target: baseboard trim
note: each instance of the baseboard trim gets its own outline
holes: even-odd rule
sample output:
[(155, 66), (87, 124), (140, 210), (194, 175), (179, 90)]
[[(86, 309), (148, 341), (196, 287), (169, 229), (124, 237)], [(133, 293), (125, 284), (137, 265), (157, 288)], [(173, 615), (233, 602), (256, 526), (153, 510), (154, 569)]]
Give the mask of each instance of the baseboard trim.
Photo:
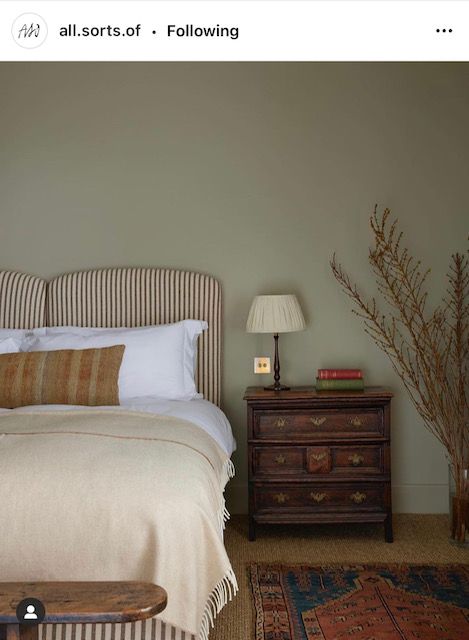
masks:
[[(393, 509), (394, 513), (430, 513), (434, 514), (443, 513), (448, 513), (448, 507), (449, 503), (448, 494), (448, 484), (404, 484), (402, 485), (393, 485), (392, 491)], [(243, 483), (230, 482), (227, 488), (226, 495), (228, 511), (233, 514), (243, 514), (247, 513), (248, 498), (247, 493), (247, 485)]]

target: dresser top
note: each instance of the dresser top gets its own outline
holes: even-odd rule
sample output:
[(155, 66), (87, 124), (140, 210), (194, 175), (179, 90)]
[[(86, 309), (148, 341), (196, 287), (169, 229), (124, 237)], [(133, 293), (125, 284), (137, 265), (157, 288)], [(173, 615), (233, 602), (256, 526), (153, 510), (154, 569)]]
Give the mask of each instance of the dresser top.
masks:
[(355, 398), (359, 399), (386, 398), (392, 398), (393, 394), (391, 390), (383, 387), (375, 386), (365, 387), (364, 391), (344, 391), (340, 390), (326, 391), (316, 391), (315, 386), (305, 386), (293, 387), (287, 391), (279, 391), (267, 390), (262, 387), (253, 387), (247, 387), (244, 397), (245, 400), (301, 400), (318, 398)]

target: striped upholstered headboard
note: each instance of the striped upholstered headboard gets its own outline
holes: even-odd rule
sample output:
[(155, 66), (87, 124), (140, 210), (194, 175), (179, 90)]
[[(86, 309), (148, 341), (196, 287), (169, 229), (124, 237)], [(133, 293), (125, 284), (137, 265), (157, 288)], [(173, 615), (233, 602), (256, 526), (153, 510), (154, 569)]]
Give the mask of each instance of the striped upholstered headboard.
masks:
[[(0, 272), (0, 316), (3, 327), (28, 328), (35, 326), (54, 326), (67, 325), (101, 327), (133, 327), (168, 323), (190, 318), (206, 320), (209, 326), (199, 340), (196, 380), (198, 390), (208, 400), (219, 405), (221, 388), (221, 289), (218, 281), (211, 276), (180, 270), (152, 268), (114, 268), (78, 272), (59, 276), (46, 283), (40, 279), (11, 272)], [(8, 282), (22, 281), (21, 278), (31, 278), (38, 291), (45, 291), (42, 297), (37, 294), (32, 284), (13, 287)]]
[(38, 277), (12, 271), (0, 271), (0, 328), (21, 329), (28, 329), (44, 326), (46, 321), (45, 311), (46, 305), (46, 282)]

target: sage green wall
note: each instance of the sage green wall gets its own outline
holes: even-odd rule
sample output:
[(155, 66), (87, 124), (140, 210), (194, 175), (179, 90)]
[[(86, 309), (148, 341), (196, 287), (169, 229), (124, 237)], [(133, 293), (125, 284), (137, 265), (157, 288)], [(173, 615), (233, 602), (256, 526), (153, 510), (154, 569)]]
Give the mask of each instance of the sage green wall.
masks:
[(395, 510), (415, 512), (445, 511), (447, 507), (447, 466), (441, 449), (423, 427), (384, 355), (371, 343), (332, 276), (327, 262), (334, 250), (365, 291), (376, 290), (366, 261), (370, 237), (367, 219), (375, 203), (394, 209), (412, 251), (431, 267), (432, 299), (437, 299), (444, 289), (449, 254), (464, 247), (468, 230), (469, 104), (469, 64), (229, 64), (129, 63), (107, 64), (8, 63), (0, 65), (2, 96), (0, 104), (0, 244), (1, 266), (47, 276), (75, 269), (115, 265), (176, 266), (210, 273), (220, 278), (225, 292), (224, 405), (238, 440), (237, 475), (228, 492), (233, 511), (245, 510), (246, 455), (243, 392), (246, 385), (266, 382), (267, 378), (253, 375), (253, 356), (270, 354), (273, 340), (268, 336), (246, 335), (243, 324), (255, 293), (297, 293), (309, 324), (305, 332), (281, 336), (282, 377), (291, 384), (312, 382), (317, 367), (355, 366), (364, 368), (368, 383), (388, 385), (397, 393), (393, 407), (393, 475)]

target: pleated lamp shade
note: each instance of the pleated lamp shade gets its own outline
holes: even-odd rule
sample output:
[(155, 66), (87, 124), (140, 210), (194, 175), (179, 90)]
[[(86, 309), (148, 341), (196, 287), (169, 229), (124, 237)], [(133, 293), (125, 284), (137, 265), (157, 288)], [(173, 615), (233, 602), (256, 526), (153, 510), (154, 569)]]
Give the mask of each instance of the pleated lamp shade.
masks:
[(298, 301), (295, 295), (261, 295), (256, 296), (251, 306), (246, 325), (246, 331), (253, 333), (272, 333), (274, 334), (287, 332), (300, 331), (305, 328), (305, 321)]

